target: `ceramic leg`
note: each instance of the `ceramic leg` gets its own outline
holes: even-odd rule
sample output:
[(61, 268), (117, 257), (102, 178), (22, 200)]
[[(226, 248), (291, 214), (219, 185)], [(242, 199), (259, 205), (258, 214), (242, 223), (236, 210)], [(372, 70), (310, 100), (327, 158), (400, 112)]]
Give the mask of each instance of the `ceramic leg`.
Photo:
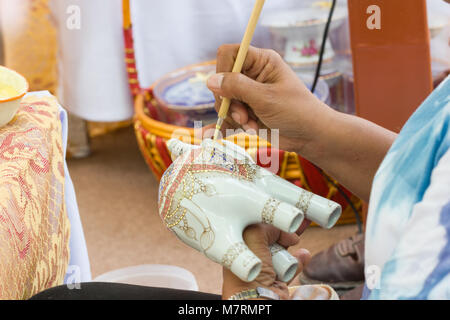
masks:
[(275, 244), (270, 247), (270, 249), (272, 256), (272, 260), (274, 269), (277, 275), (277, 278), (282, 281), (288, 283), (295, 275), (298, 267), (298, 263), (297, 259), (292, 256), (288, 251), (278, 244)]
[(243, 281), (251, 282), (258, 276), (262, 266), (261, 260), (251, 251), (244, 242), (242, 236), (244, 224), (240, 227), (234, 228), (230, 228), (228, 224), (222, 224), (222, 232), (216, 232), (215, 228), (208, 224), (216, 225), (213, 213), (199, 207), (192, 201), (184, 199), (180, 205), (188, 210), (186, 217), (190, 226), (195, 229), (195, 234), (188, 240), (181, 230), (175, 231), (180, 238), (187, 244), (203, 253), (210, 259), (219, 263), (230, 270)]
[(329, 229), (335, 225), (341, 215), (342, 209), (339, 204), (319, 196), (300, 188), (285, 180), (277, 176), (271, 176), (267, 175), (257, 181), (258, 184), (274, 197), (289, 203), (299, 209), (304, 213), (306, 218), (318, 224), (324, 228)]
[(304, 219), (304, 215), (302, 211), (288, 203), (282, 202), (272, 197), (268, 196), (266, 200), (263, 208), (261, 214), (261, 218), (263, 223), (270, 224), (281, 230), (285, 232), (292, 233), (296, 232), (301, 225)]

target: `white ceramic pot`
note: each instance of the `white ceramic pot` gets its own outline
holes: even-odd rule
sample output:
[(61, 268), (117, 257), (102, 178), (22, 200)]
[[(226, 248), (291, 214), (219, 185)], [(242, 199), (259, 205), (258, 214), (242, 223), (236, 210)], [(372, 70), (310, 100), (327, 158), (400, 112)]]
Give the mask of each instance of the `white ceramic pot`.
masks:
[(94, 279), (95, 282), (106, 282), (119, 283), (143, 286), (152, 287), (172, 288), (173, 289), (198, 291), (198, 285), (194, 275), (186, 269), (175, 266), (167, 265), (152, 264), (150, 265), (142, 265), (129, 267), (108, 272), (99, 276)]
[(0, 65), (0, 127), (2, 127), (9, 123), (14, 117), (20, 107), (20, 103), (23, 97), (28, 91), (28, 84), (25, 78), (16, 72)]
[[(263, 17), (262, 21), (262, 25), (269, 28), (274, 35), (285, 39), (284, 59), (293, 67), (303, 67), (314, 66), (318, 61), (322, 39), (329, 12), (328, 8), (313, 7), (309, 8), (298, 9), (300, 10), (278, 11), (270, 12)], [(335, 10), (331, 26), (331, 30), (338, 28), (343, 22), (347, 15), (346, 9), (342, 6), (338, 6)], [(335, 54), (329, 39), (326, 44), (326, 48), (324, 58), (325, 63), (331, 61)]]
[[(174, 162), (165, 173), (160, 183), (158, 204), (160, 215), (166, 226), (176, 234), (180, 240), (204, 254), (212, 260), (231, 270), (236, 276), (245, 281), (253, 281), (258, 275), (261, 269), (261, 261), (244, 243), (242, 234), (247, 226), (259, 223), (270, 224), (285, 232), (292, 233), (297, 231), (305, 217), (326, 228), (331, 228), (337, 221), (341, 213), (341, 205), (306, 191), (258, 166), (244, 150), (236, 145), (226, 141), (222, 145), (211, 140), (204, 140), (201, 146), (194, 146), (172, 139), (168, 143)], [(294, 276), (297, 269), (297, 260), (282, 247), (275, 244), (271, 249), (275, 270), (279, 279), (287, 282)]]

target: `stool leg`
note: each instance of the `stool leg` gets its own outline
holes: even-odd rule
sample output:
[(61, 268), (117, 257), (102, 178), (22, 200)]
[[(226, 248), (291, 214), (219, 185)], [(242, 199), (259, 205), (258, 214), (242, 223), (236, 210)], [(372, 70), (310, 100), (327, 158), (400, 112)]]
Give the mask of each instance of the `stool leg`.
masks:
[(68, 147), (67, 149), (69, 158), (84, 158), (90, 155), (90, 144), (87, 125), (87, 121), (84, 120), (74, 115), (69, 113), (68, 116), (68, 124), (69, 128), (68, 137)]

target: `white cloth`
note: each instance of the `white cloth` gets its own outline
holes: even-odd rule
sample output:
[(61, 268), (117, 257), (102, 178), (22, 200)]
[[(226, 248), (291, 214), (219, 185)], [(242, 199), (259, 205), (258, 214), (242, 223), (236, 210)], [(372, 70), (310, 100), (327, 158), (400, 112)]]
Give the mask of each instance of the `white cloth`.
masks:
[[(73, 184), (68, 170), (66, 161), (64, 161), (65, 183), (65, 191), (64, 193), (66, 205), (66, 210), (70, 223), (70, 241), (69, 245), (70, 249), (70, 256), (69, 265), (65, 279), (65, 283), (74, 284), (84, 282), (88, 282), (92, 280), (89, 258), (82, 225), (77, 203), (76, 196)], [(62, 128), (62, 140), (65, 156), (67, 148), (68, 130), (67, 113), (60, 105), (60, 117)], [(50, 96), (49, 91), (43, 91), (39, 92), (33, 92), (26, 94), (29, 96)]]
[[(69, 266), (66, 274), (65, 281), (66, 284), (77, 284), (91, 281), (92, 277), (88, 252), (81, 220), (78, 207), (76, 195), (73, 183), (70, 176), (66, 161), (64, 161), (65, 185), (65, 198), (67, 214), (71, 224), (70, 247), (70, 257)], [(60, 114), (62, 125), (62, 137), (64, 152), (66, 156), (68, 137), (68, 122), (67, 113), (60, 105)]]
[[(118, 121), (130, 118), (134, 112), (128, 88), (122, 30), (122, 0), (51, 0), (52, 12), (59, 26), (61, 83), (60, 100), (72, 113), (87, 120), (96, 121)], [(146, 88), (166, 73), (190, 64), (215, 59), (217, 48), (224, 43), (239, 43), (243, 35), (255, 0), (131, 0), (137, 63), (141, 85)], [(264, 12), (276, 9), (290, 9), (304, 4), (306, 0), (268, 0)], [(67, 21), (74, 16), (67, 13), (74, 4), (80, 8), (80, 29), (67, 28)], [(257, 31), (253, 44), (262, 47), (269, 47), (269, 31), (261, 27)]]

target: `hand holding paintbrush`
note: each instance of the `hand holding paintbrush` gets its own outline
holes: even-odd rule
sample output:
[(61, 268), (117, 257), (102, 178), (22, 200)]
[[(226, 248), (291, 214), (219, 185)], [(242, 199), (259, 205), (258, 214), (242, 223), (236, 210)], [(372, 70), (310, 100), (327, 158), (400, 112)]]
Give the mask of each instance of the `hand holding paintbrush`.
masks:
[[(242, 70), (244, 62), (246, 58), (251, 41), (252, 41), (259, 18), (265, 2), (265, 0), (256, 0), (252, 13), (237, 56), (232, 72), (236, 73), (240, 73)], [(219, 116), (214, 135), (214, 140), (217, 140), (223, 123), (227, 116), (230, 107), (231, 101), (229, 98), (223, 98), (221, 106), (219, 112), (218, 116)]]

